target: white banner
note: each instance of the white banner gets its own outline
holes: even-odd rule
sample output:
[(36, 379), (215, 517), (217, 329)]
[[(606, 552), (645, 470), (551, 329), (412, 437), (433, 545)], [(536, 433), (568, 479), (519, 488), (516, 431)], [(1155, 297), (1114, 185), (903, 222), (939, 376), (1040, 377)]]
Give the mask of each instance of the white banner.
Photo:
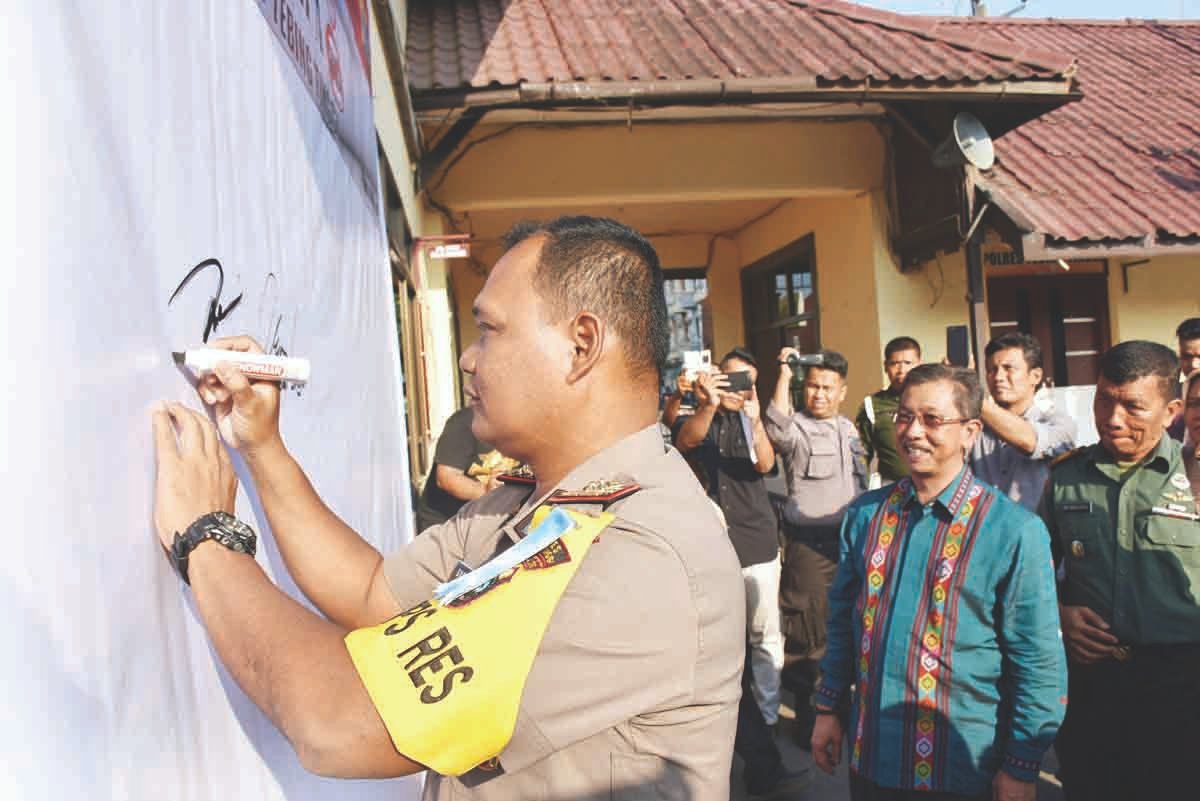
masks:
[[(276, 349), (312, 359), (313, 377), (303, 393), (284, 396), (283, 435), (330, 506), (386, 553), (410, 538), (411, 521), (394, 312), (381, 216), (320, 114), (300, 73), (252, 0), (80, 4), (71, 0), (8, 0), (0, 17), (0, 97), (8, 123), (0, 128), (0, 238), (7, 246), (0, 274), (3, 373), (0, 413), (5, 558), (0, 569), (0, 598), (8, 644), (0, 668), (6, 715), (0, 735), (0, 799), (35, 800), (403, 799), (416, 797), (419, 780), (351, 782), (319, 779), (303, 771), (286, 741), (235, 686), (215, 658), (188, 593), (170, 569), (151, 528), (153, 457), (149, 409), (160, 398), (199, 404), (169, 354), (200, 343), (204, 336), (250, 332)], [(299, 595), (284, 570), (265, 519), (242, 489), (237, 512), (262, 534), (258, 560), (286, 591)]]

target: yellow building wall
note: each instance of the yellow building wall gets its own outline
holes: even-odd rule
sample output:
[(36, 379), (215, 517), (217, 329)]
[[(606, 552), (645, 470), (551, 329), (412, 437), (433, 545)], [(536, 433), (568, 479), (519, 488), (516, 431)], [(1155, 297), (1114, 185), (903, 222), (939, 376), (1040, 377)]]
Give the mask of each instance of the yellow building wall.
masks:
[[(768, 254), (813, 233), (821, 330), (823, 346), (842, 352), (851, 363), (847, 401), (842, 411), (852, 416), (863, 397), (885, 385), (882, 363), (882, 346), (894, 336), (909, 335), (921, 342), (926, 361), (939, 361), (945, 354), (945, 327), (967, 322), (965, 260), (962, 252), (937, 258), (908, 273), (901, 273), (888, 247), (886, 207), (882, 189), (858, 194), (788, 200), (767, 216), (734, 235), (691, 235), (651, 237), (665, 269), (706, 267), (713, 322), (714, 359), (745, 341), (740, 272)], [(472, 262), (451, 261), (460, 345), (465, 349), (478, 337), (469, 311), (491, 265), (500, 256), (500, 245), (492, 242), (474, 250)]]
[(870, 385), (868, 369), (878, 361), (878, 321), (875, 314), (875, 291), (870, 278), (873, 271), (873, 230), (869, 192), (854, 196), (795, 199), (783, 205), (772, 214), (741, 232), (737, 239), (743, 269), (773, 252), (811, 233), (814, 237), (816, 284), (822, 346), (842, 353), (849, 361), (848, 394), (842, 412), (852, 417), (857, 403)]
[(1175, 329), (1183, 319), (1200, 316), (1200, 255), (1152, 258), (1148, 263), (1130, 268), (1128, 272), (1129, 292), (1125, 293), (1122, 277), (1121, 261), (1136, 261), (1132, 258), (1110, 259), (1108, 284), (1112, 343), (1134, 339), (1146, 339), (1176, 348)]
[[(542, 219), (565, 213), (604, 213), (623, 219), (649, 236), (665, 268), (707, 268), (714, 358), (745, 341), (740, 271), (755, 260), (814, 232), (822, 338), (827, 346), (842, 351), (851, 362), (850, 391), (846, 412), (852, 415), (860, 397), (880, 385), (880, 324), (874, 285), (880, 255), (887, 252), (885, 218), (877, 218), (876, 203), (883, 193), (884, 141), (875, 125), (863, 120), (835, 123), (800, 121), (747, 124), (727, 123), (615, 126), (541, 126), (510, 131), (482, 126), (471, 136), (474, 142), (428, 190), (440, 205), (454, 210), (459, 228), (478, 232), (470, 261), (450, 261), (460, 347), (466, 348), (478, 337), (469, 308), (501, 250), (498, 238), (503, 221), (531, 217)], [(713, 202), (759, 202), (770, 212), (758, 220), (717, 221), (713, 213)]]
[(917, 271), (901, 273), (888, 255), (877, 260), (876, 280), (877, 290), (880, 297), (879, 312), (880, 323), (879, 386), (883, 386), (885, 380), (882, 371), (882, 347), (896, 336), (912, 336), (922, 345), (923, 362), (937, 362), (946, 356), (946, 327), (952, 325), (967, 325), (969, 320), (966, 274), (965, 252), (960, 250), (952, 254), (942, 255), (921, 265)]
[(480, 125), (460, 150), (446, 172), (433, 180), (428, 189), (438, 203), (459, 213), (480, 210), (597, 206), (610, 204), (766, 198), (853, 191), (878, 185), (883, 172), (884, 149), (876, 126), (866, 121), (832, 123), (784, 121), (756, 123), (635, 124), (630, 130), (623, 125), (551, 125), (514, 128)]
[[(935, 359), (942, 357), (945, 325), (966, 320), (964, 267), (960, 258), (945, 258), (941, 267), (934, 263), (923, 272), (902, 275), (894, 264), (887, 246), (886, 219), (877, 191), (858, 195), (793, 199), (736, 235), (698, 235), (651, 237), (665, 269), (706, 267), (712, 316), (714, 358), (745, 341), (741, 281), (742, 270), (766, 255), (810, 234), (814, 234), (821, 331), (823, 345), (844, 353), (851, 365), (846, 413), (852, 415), (862, 397), (883, 385), (881, 348), (888, 338), (905, 333), (917, 337)], [(482, 287), (487, 271), (500, 255), (500, 245), (491, 243), (474, 250), (472, 261), (451, 261), (460, 346), (467, 347), (478, 337), (470, 312), (473, 298)]]

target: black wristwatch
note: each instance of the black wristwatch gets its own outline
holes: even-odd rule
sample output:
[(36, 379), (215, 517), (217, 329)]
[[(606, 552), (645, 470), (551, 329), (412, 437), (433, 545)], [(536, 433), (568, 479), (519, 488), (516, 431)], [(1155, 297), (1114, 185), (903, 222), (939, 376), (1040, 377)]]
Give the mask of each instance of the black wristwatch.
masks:
[(198, 545), (206, 540), (211, 539), (236, 552), (248, 554), (253, 557), (256, 551), (256, 534), (250, 527), (228, 513), (218, 511), (201, 516), (182, 533), (176, 532), (170, 552), (172, 560), (181, 578), (189, 585), (188, 567), (189, 555)]

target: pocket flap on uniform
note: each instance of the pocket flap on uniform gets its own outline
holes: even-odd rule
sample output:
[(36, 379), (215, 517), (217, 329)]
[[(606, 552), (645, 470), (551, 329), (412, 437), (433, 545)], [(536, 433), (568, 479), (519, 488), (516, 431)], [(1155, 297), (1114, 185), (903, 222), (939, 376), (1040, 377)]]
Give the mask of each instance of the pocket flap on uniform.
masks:
[(1200, 548), (1200, 522), (1173, 517), (1166, 514), (1150, 513), (1147, 519), (1145, 531), (1146, 539), (1155, 545), (1185, 548)]

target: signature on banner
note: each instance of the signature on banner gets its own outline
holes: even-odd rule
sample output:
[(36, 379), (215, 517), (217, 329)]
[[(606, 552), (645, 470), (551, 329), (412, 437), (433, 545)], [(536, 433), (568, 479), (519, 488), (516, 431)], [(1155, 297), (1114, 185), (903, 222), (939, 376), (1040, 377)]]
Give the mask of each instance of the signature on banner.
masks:
[[(217, 330), (240, 306), (245, 292), (240, 292), (228, 302), (223, 299), (225, 291), (225, 271), (219, 259), (207, 258), (190, 268), (173, 291), (168, 301), (168, 308), (172, 305), (190, 283), (199, 276), (207, 273), (216, 275), (215, 290), (209, 299), (200, 340), (205, 344)], [(288, 356), (288, 350), (283, 341), (283, 334), (287, 328), (287, 314), (281, 310), (281, 296), (280, 281), (274, 272), (269, 272), (265, 277), (259, 296), (257, 321), (253, 329), (256, 337), (269, 355)], [(292, 312), (290, 330), (294, 339), (299, 314)]]

